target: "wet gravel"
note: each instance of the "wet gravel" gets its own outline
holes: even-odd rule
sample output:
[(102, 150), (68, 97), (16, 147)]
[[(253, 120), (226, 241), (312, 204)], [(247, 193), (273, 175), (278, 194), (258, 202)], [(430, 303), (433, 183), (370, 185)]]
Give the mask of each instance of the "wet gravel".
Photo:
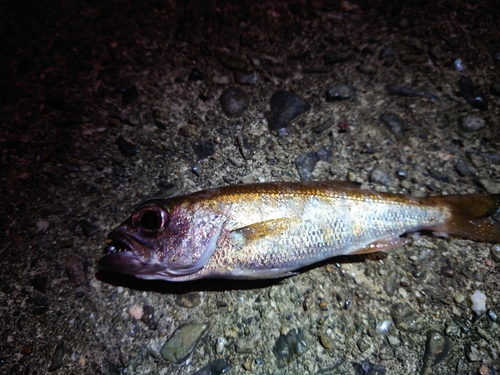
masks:
[(136, 205), (148, 198), (241, 182), (316, 180), (349, 180), (369, 189), (419, 195), (483, 192), (500, 193), (499, 8), (495, 1), (459, 1), (387, 2), (365, 1), (147, 2), (140, 5), (128, 0), (64, 3), (33, 0), (27, 8), (13, 2), (2, 5), (3, 23), (0, 56), (0, 187), (3, 195), (0, 204), (0, 374), (60, 373), (65, 374), (369, 374), (499, 374), (500, 310), (500, 245), (414, 235), (407, 246), (385, 253), (336, 259), (283, 280), (249, 281), (213, 280), (180, 284), (142, 280), (97, 270), (96, 263), (106, 245), (106, 234), (130, 215)]

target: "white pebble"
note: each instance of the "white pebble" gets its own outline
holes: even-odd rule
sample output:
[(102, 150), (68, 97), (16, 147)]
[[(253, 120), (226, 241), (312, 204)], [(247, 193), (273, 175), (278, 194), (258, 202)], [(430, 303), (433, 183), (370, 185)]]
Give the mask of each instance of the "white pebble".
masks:
[(478, 315), (483, 315), (486, 311), (486, 300), (487, 298), (485, 294), (480, 291), (476, 290), (470, 298), (472, 303), (471, 309)]

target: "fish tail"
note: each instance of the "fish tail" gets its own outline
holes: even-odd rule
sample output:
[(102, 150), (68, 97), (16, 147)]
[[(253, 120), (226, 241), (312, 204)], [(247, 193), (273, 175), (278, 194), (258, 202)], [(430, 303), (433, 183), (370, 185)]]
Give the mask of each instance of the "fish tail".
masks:
[(433, 204), (439, 206), (445, 206), (449, 209), (450, 217), (444, 224), (431, 228), (433, 230), (464, 238), (483, 242), (500, 243), (500, 194), (471, 194), (467, 195), (453, 195), (432, 197), (426, 198)]

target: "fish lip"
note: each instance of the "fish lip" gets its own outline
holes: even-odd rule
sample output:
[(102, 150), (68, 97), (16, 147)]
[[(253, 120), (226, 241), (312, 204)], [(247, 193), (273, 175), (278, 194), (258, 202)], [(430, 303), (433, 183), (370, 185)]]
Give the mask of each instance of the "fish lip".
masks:
[(145, 241), (130, 234), (128, 230), (118, 227), (108, 234), (107, 238), (110, 242), (108, 244), (103, 250), (104, 257), (117, 257), (121, 254), (125, 254), (134, 255), (135, 258), (143, 264), (148, 263), (152, 255), (152, 250), (150, 245)]

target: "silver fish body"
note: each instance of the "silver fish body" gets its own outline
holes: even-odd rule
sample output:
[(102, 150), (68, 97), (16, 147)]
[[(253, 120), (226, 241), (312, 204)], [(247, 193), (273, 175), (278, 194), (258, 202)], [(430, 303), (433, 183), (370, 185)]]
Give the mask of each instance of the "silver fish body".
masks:
[[(384, 250), (399, 246), (407, 241), (400, 235), (425, 229), (443, 232), (483, 241), (500, 241), (500, 223), (494, 219), (500, 207), (500, 196), (483, 194), (433, 197), (421, 199), (408, 196), (355, 189), (343, 182), (316, 182), (294, 183), (275, 182), (261, 184), (239, 185), (210, 189), (183, 196), (146, 202), (125, 222), (109, 234), (110, 244), (100, 262), (102, 268), (134, 275), (141, 278), (174, 281), (184, 281), (210, 277), (251, 279), (287, 276), (293, 271), (335, 256)], [(475, 204), (476, 208), (463, 208), (466, 202)]]

